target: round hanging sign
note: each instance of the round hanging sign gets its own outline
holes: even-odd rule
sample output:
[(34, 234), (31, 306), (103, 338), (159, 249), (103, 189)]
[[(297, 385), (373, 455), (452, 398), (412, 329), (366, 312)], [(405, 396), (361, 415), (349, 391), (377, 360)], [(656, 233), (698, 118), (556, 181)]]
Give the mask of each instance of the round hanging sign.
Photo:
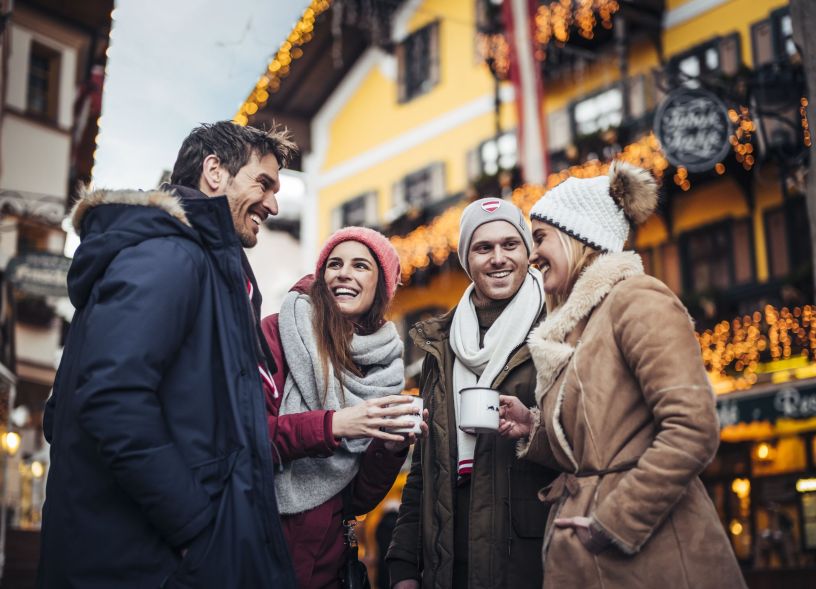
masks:
[(656, 112), (654, 124), (655, 132), (668, 161), (676, 167), (684, 167), (691, 172), (703, 172), (711, 169), (726, 156), (730, 148), (729, 137), (731, 133), (731, 127), (726, 106), (722, 100), (710, 92), (699, 89), (680, 88), (670, 92)]

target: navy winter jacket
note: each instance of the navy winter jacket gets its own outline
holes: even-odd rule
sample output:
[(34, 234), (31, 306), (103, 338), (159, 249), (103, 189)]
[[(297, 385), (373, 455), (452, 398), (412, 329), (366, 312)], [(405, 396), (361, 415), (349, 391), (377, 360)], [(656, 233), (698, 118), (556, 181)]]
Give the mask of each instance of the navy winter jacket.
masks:
[(44, 588), (155, 588), (162, 587), (228, 588), (295, 587), (294, 575), (280, 525), (274, 492), (273, 467), (258, 361), (264, 357), (257, 336), (258, 310), (248, 303), (246, 276), (254, 281), (237, 238), (225, 197), (206, 198), (198, 191), (176, 187), (176, 192), (99, 192), (86, 196), (76, 209), (73, 221), (82, 239), (69, 274), (69, 293), (76, 310), (52, 394), (46, 407), (44, 429), (51, 446), (51, 462), (43, 520), (39, 585)]

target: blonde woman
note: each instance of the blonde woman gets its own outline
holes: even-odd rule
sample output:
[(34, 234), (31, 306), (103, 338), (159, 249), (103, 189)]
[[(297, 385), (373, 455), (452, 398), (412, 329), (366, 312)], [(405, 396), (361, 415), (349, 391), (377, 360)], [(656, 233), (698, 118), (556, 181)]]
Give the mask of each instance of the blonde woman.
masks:
[(530, 260), (543, 271), (548, 315), (531, 334), (528, 342), (537, 371), (536, 408), (529, 410), (512, 397), (502, 397), (501, 435), (520, 439), (517, 452), (524, 458), (560, 470), (562, 474), (538, 495), (551, 506), (542, 552), (545, 588), (718, 589), (745, 587), (738, 565), (716, 512), (698, 476), (716, 453), (720, 437), (715, 404), (687, 310), (662, 282), (644, 274), (640, 256), (623, 248), (631, 222), (642, 223), (657, 205), (657, 186), (648, 172), (617, 161), (608, 175), (587, 179), (569, 179), (546, 194), (531, 210), (534, 247)]

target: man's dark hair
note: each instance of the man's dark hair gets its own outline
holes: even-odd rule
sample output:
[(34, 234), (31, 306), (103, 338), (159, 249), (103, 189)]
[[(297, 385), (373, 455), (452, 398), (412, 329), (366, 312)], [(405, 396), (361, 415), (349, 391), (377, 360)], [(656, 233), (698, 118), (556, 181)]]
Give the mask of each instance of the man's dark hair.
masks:
[(234, 177), (242, 167), (246, 165), (253, 153), (262, 158), (270, 154), (274, 155), (281, 169), (287, 166), (298, 149), (289, 132), (276, 126), (266, 131), (253, 127), (241, 126), (230, 121), (221, 121), (211, 124), (202, 124), (194, 129), (185, 139), (180, 148), (171, 177), (172, 184), (198, 188), (204, 159), (210, 155), (215, 155), (230, 175)]

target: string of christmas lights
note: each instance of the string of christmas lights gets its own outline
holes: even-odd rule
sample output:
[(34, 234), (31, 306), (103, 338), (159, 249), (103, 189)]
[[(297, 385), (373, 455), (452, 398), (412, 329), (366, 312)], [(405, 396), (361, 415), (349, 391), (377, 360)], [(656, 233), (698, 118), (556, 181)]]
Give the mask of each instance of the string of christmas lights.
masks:
[(756, 128), (751, 118), (748, 107), (744, 106), (740, 106), (738, 111), (735, 109), (729, 109), (728, 114), (730, 120), (735, 126), (735, 131), (729, 138), (729, 142), (733, 148), (737, 162), (741, 163), (746, 171), (750, 170), (756, 161), (753, 154), (754, 148), (752, 144), (752, 135)]
[(291, 63), (303, 55), (302, 47), (312, 39), (315, 19), (329, 8), (332, 0), (312, 0), (300, 18), (267, 66), (267, 71), (259, 78), (254, 89), (242, 104), (233, 119), (235, 123), (244, 126), (248, 123), (248, 119), (266, 105), (271, 93), (277, 92), (280, 87), (281, 80), (289, 75)]
[(538, 7), (534, 20), (535, 24), (535, 30), (534, 37), (539, 46), (536, 51), (536, 57), (541, 61), (546, 60), (546, 49), (551, 40), (563, 44), (569, 42), (573, 27), (581, 37), (589, 40), (594, 38), (594, 31), (599, 19), (602, 26), (607, 29), (612, 29), (612, 16), (621, 8), (616, 0), (556, 0), (547, 4), (543, 4)]
[[(407, 283), (416, 271), (427, 267), (432, 263), (440, 265), (455, 251), (458, 243), (459, 220), (466, 203), (461, 203), (447, 210), (428, 224), (419, 227), (403, 237), (392, 237), (391, 241), (400, 256), (403, 282)], [(511, 199), (526, 214), (544, 193), (570, 177), (587, 178), (603, 174), (608, 171), (609, 163), (596, 160), (592, 160), (549, 175), (544, 186), (526, 184), (514, 190)], [(652, 171), (658, 180), (662, 178), (669, 164), (660, 149), (659, 143), (654, 134), (650, 134), (631, 144), (626, 146), (617, 158)]]
[(768, 304), (763, 311), (719, 323), (714, 328), (697, 334), (705, 367), (714, 380), (730, 382), (735, 390), (745, 390), (758, 381), (758, 372), (769, 362), (802, 357), (808, 362), (816, 361), (816, 307), (808, 305), (800, 307), (778, 309)]

